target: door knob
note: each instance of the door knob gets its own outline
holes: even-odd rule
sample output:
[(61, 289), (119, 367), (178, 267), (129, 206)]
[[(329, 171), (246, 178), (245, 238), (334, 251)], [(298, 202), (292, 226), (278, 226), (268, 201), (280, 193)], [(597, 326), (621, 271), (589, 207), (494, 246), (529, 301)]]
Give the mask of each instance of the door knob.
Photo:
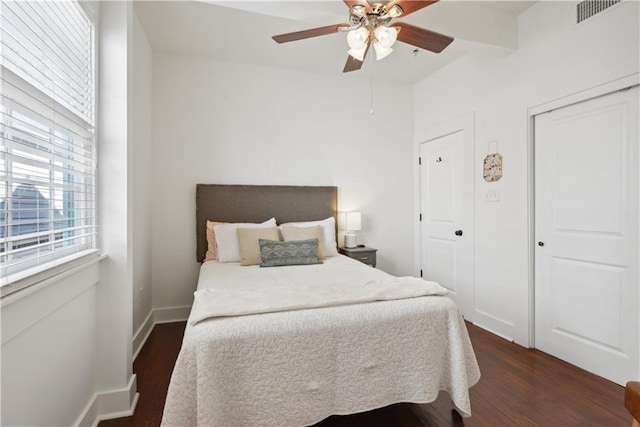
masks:
[(538, 246), (540, 246), (540, 247), (544, 246), (544, 242), (540, 241), (538, 242)]
[(463, 235), (463, 231), (461, 230), (456, 230), (455, 233), (456, 236), (461, 236)]

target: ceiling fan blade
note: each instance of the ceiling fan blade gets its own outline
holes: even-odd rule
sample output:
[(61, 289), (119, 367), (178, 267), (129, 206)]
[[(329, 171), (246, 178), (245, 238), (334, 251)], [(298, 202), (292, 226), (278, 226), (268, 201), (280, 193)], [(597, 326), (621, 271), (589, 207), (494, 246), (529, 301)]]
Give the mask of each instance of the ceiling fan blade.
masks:
[(349, 54), (344, 68), (343, 71), (345, 73), (358, 70), (362, 67), (363, 63), (350, 55)]
[(366, 48), (365, 53), (363, 59), (363, 61), (360, 61), (350, 55), (349, 54), (343, 71), (345, 73), (358, 70), (361, 69), (370, 47), (370, 43), (369, 43)]
[(447, 47), (455, 39), (451, 37), (402, 22), (397, 22), (391, 26), (401, 28), (397, 35), (397, 40), (427, 50), (437, 53), (439, 53)]
[(333, 25), (316, 28), (295, 32), (277, 35), (273, 36), (273, 40), (279, 43), (283, 43), (330, 34), (337, 33), (340, 27), (349, 27), (349, 24), (335, 24)]
[(369, 4), (366, 0), (343, 0), (346, 5), (351, 9), (353, 6), (360, 5), (364, 6), (366, 11), (368, 12), (371, 10), (371, 6)]
[(403, 12), (400, 16), (404, 17), (410, 14), (437, 2), (440, 0), (393, 0), (386, 5), (388, 11), (395, 5), (402, 7)]

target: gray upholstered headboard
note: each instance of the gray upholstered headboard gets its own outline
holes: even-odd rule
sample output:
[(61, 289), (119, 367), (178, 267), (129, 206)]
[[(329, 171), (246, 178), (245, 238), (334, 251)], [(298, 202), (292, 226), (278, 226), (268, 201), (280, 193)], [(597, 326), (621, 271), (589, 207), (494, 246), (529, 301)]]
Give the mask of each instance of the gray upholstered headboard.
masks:
[(278, 223), (320, 220), (333, 216), (337, 220), (337, 187), (287, 186), (237, 185), (197, 184), (196, 191), (196, 221), (197, 243), (197, 261), (203, 261), (207, 250), (206, 231), (206, 221), (233, 222), (262, 222), (274, 216)]

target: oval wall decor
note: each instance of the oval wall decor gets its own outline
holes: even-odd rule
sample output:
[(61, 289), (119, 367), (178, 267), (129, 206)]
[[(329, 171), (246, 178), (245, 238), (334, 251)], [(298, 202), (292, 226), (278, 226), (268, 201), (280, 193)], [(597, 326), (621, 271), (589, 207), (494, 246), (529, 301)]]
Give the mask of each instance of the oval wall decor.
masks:
[(502, 177), (503, 173), (503, 160), (502, 155), (498, 154), (497, 141), (492, 141), (488, 143), (489, 150), (492, 142), (495, 142), (496, 148), (494, 153), (487, 154), (483, 162), (483, 177), (485, 181), (489, 182), (493, 182), (497, 181)]

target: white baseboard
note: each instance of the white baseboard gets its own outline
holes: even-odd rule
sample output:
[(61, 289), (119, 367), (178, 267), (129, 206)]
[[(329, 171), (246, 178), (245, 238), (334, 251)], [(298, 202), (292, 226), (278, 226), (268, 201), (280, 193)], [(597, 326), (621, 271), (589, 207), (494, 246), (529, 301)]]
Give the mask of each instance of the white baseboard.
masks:
[(137, 392), (137, 382), (136, 375), (133, 374), (126, 388), (95, 394), (91, 400), (87, 405), (75, 425), (81, 427), (97, 426), (100, 421), (103, 420), (124, 417), (133, 415), (137, 404), (139, 395)]
[(154, 324), (178, 322), (187, 320), (189, 316), (191, 310), (191, 306), (181, 306), (183, 307), (159, 308), (153, 310)]
[(192, 306), (184, 306), (180, 307), (153, 309), (149, 314), (132, 339), (133, 358), (134, 362), (140, 351), (144, 345), (156, 324), (177, 322), (186, 321), (188, 317)]
[(472, 323), (477, 326), (505, 339), (512, 342), (514, 341), (514, 327), (513, 323), (504, 320), (476, 309), (474, 313), (473, 321)]
[[(119, 418), (133, 415), (139, 396), (137, 392), (137, 376), (133, 374), (127, 387), (123, 389), (95, 394), (83, 411), (75, 425), (81, 427), (96, 427), (101, 420)], [(192, 306), (182, 306), (169, 308), (153, 309), (136, 332), (132, 338), (133, 360), (136, 358), (156, 324), (187, 321)]]
[(133, 337), (132, 342), (133, 355), (132, 360), (135, 360), (136, 358), (153, 329), (154, 323), (154, 313), (152, 309), (148, 315), (139, 328), (135, 333)]

